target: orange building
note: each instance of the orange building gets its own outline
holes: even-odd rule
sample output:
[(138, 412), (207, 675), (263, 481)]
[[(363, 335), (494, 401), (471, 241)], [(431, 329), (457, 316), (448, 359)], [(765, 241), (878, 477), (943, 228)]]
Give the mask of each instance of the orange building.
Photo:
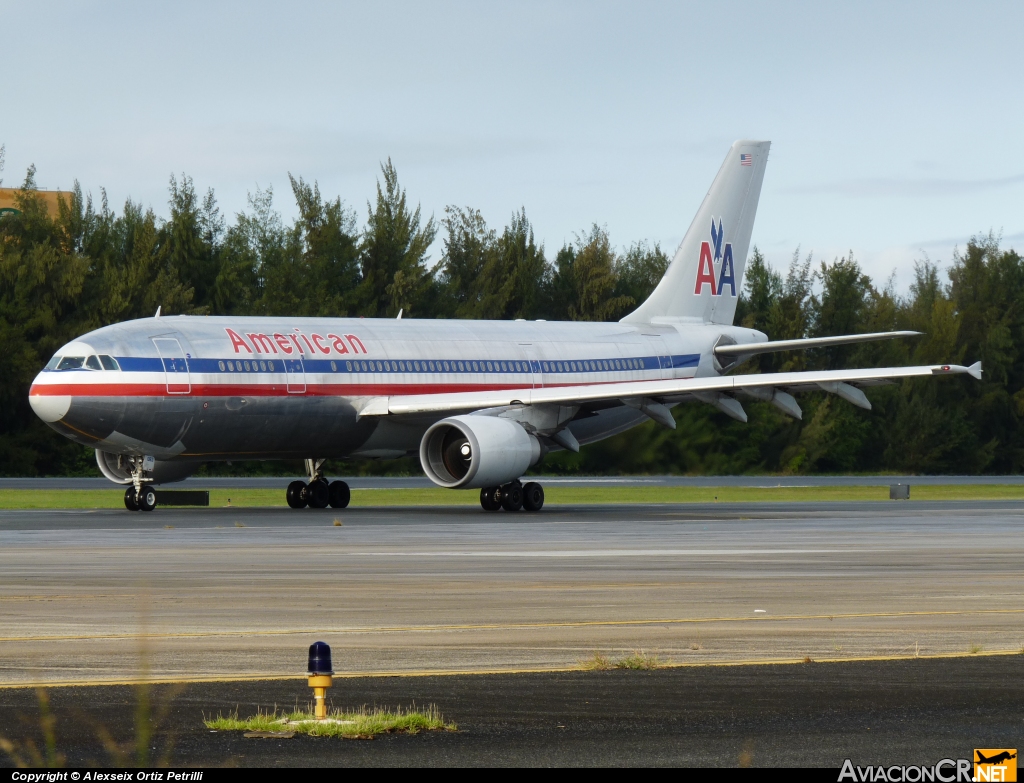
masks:
[[(63, 198), (66, 204), (70, 205), (72, 196), (70, 192), (51, 190), (37, 190), (36, 194), (41, 198), (46, 206), (48, 215), (52, 218), (59, 214), (59, 199)], [(10, 213), (15, 213), (19, 212), (17, 205), (16, 198), (21, 190), (17, 188), (0, 188), (0, 216)]]

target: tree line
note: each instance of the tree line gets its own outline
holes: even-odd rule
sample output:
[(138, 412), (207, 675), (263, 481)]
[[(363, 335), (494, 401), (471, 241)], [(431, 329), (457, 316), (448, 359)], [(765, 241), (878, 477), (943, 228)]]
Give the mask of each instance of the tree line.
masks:
[[(338, 197), (323, 197), (316, 182), (289, 176), (297, 216), (287, 224), (275, 207), (271, 188), (250, 194), (247, 208), (228, 221), (221, 213), (212, 189), (200, 195), (190, 177), (170, 177), (166, 219), (129, 198), (118, 213), (101, 190), (98, 204), (76, 184), (56, 216), (47, 213), (30, 167), (17, 197), (18, 211), (0, 221), (0, 475), (93, 474), (92, 454), (51, 431), (31, 413), (26, 397), (31, 380), (53, 352), (72, 337), (106, 324), (162, 313), (388, 317), (580, 320), (616, 321), (645, 299), (665, 271), (669, 259), (659, 246), (642, 241), (618, 251), (604, 227), (593, 225), (549, 257), (522, 208), (498, 231), (473, 207), (448, 206), (439, 220), (412, 206), (390, 160), (382, 165), (374, 197), (366, 202), (365, 219)], [(1017, 348), (1024, 333), (1024, 263), (991, 235), (976, 237), (954, 256), (944, 281), (935, 263), (919, 261), (908, 295), (896, 295), (892, 279), (877, 286), (850, 255), (827, 263), (796, 252), (786, 270), (776, 270), (753, 248), (735, 321), (766, 332), (771, 340), (909, 328), (926, 333), (921, 338), (764, 356), (745, 365), (741, 372), (983, 360), (985, 380), (910, 380), (868, 391), (874, 409), (866, 412), (822, 393), (800, 395), (803, 421), (790, 420), (767, 403), (744, 402), (750, 421), (744, 426), (697, 402), (675, 407), (676, 432), (650, 424), (573, 454), (550, 455), (540, 469), (559, 472), (782, 473), (887, 471), (933, 473), (1018, 472), (1024, 462), (1024, 367)], [(339, 471), (419, 470), (408, 460), (390, 464), (350, 464)], [(439, 237), (440, 257), (435, 264), (428, 251)]]

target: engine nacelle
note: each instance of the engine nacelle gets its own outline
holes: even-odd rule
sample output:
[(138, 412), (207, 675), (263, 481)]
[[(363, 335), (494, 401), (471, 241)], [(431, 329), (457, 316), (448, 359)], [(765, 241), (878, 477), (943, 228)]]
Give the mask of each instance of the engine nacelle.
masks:
[[(198, 467), (200, 463), (192, 462), (173, 462), (156, 460), (152, 471), (147, 474), (154, 484), (164, 484), (183, 480), (191, 475)], [(96, 460), (102, 474), (111, 481), (120, 484), (130, 484), (132, 480), (131, 475), (126, 468), (119, 465), (119, 455), (96, 449)]]
[(463, 415), (444, 419), (431, 426), (423, 436), (420, 447), (420, 460), (425, 473), (434, 483), (446, 488), (477, 488), (498, 486), (519, 478), (528, 468), (539, 460), (542, 453), (539, 441), (519, 424), (510, 420), (486, 415)]

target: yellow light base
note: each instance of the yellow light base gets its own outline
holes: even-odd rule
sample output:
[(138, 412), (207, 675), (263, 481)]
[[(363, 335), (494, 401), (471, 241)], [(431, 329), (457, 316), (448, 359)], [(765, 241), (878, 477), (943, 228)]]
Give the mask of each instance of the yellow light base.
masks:
[(333, 679), (331, 675), (310, 675), (308, 678), (308, 685), (314, 690), (314, 715), (316, 719), (321, 720), (326, 719), (327, 715), (326, 702), (326, 690), (332, 686)]

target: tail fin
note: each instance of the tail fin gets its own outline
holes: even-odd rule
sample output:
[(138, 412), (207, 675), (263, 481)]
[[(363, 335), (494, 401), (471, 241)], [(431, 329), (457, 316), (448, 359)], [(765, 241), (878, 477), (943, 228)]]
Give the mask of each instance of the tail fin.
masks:
[(734, 316), (770, 145), (768, 141), (739, 140), (734, 143), (664, 276), (649, 298), (632, 313), (623, 318), (624, 322), (649, 323), (660, 319), (699, 318), (705, 322), (731, 324)]

